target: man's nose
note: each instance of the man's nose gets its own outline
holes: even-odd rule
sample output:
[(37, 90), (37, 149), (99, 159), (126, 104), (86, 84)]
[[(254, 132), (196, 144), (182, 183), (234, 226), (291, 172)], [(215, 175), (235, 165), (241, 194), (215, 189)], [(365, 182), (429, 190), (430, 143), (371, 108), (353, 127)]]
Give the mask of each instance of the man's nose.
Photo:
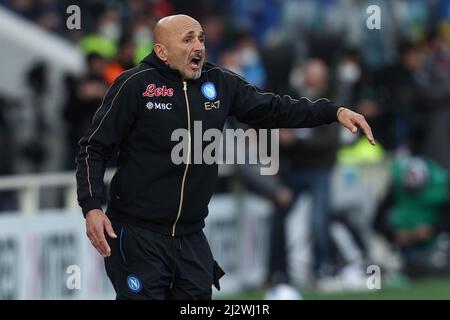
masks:
[(194, 44), (193, 50), (196, 51), (204, 51), (205, 47), (204, 42), (203, 42), (198, 39), (197, 39)]

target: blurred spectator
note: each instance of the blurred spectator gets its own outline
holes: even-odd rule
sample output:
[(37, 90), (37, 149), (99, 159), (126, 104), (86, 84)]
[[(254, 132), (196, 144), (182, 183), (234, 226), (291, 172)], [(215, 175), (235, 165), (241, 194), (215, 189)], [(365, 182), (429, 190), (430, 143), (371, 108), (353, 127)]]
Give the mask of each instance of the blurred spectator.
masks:
[(450, 37), (446, 38), (443, 33), (433, 33), (430, 37), (429, 45), (427, 49), (424, 66), (420, 69), (418, 78), (420, 98), (422, 98), (423, 108), (421, 111), (421, 121), (426, 123), (424, 132), (425, 138), (423, 151), (430, 157), (448, 170), (450, 170), (450, 148), (446, 147), (450, 145)]
[[(12, 136), (12, 129), (11, 125), (7, 119), (7, 99), (1, 96), (0, 97), (0, 177), (4, 175), (11, 175), (13, 172), (13, 156), (12, 143), (13, 145)], [(9, 191), (0, 191), (0, 213), (3, 211), (16, 209), (15, 207), (14, 194)]]
[[(152, 32), (154, 24), (156, 23), (156, 17), (143, 13), (141, 13), (134, 18), (132, 22), (130, 30), (130, 34), (123, 36), (121, 47), (125, 44), (129, 46), (134, 45), (133, 64), (135, 65), (139, 64), (153, 49), (154, 41)], [(122, 51), (122, 48), (118, 50)]]
[(63, 118), (68, 128), (67, 133), (68, 157), (66, 169), (75, 169), (74, 159), (79, 150), (78, 141), (85, 132), (92, 119), (95, 112), (100, 106), (107, 90), (107, 86), (103, 77), (106, 64), (106, 60), (101, 56), (92, 52), (87, 58), (87, 62), (88, 70), (86, 76), (80, 80), (78, 80), (69, 75), (66, 80), (66, 87), (68, 94), (68, 99), (63, 111)]
[(12, 172), (12, 154), (11, 149), (12, 143), (11, 139), (12, 135), (12, 129), (6, 118), (6, 103), (7, 105), (6, 99), (0, 96), (0, 153), (1, 157), (0, 166), (0, 175), (11, 174)]
[(237, 73), (235, 74), (243, 75), (243, 71), (239, 63), (239, 58), (238, 53), (234, 50), (229, 49), (231, 50), (224, 51), (221, 55), (220, 59), (219, 60), (219, 65), (231, 71)]
[(135, 45), (131, 38), (124, 37), (119, 47), (119, 51), (117, 55), (117, 58), (108, 63), (105, 67), (103, 71), (103, 77), (107, 85), (111, 85), (118, 76), (124, 71), (133, 67), (134, 67), (134, 63)]
[[(447, 226), (450, 218), (450, 212), (442, 212), (443, 205), (450, 201), (450, 179), (449, 172), (444, 169), (431, 160), (419, 157), (395, 158), (392, 167), (392, 185), (380, 207), (376, 223), (377, 230), (387, 236), (403, 254), (405, 272), (410, 274), (417, 272), (424, 273), (425, 269), (417, 270), (417, 266), (428, 269), (432, 267), (433, 262), (428, 255), (436, 249), (438, 236), (442, 232), (449, 233), (450, 229), (442, 230), (440, 227), (444, 221)], [(449, 259), (446, 263), (447, 271), (450, 271)], [(450, 251), (450, 246), (445, 249)]]
[(267, 76), (267, 82), (266, 86), (268, 91), (282, 95), (290, 93), (289, 76), (294, 65), (295, 55), (295, 49), (293, 44), (285, 39), (279, 34), (273, 34), (269, 39), (268, 37), (267, 45), (262, 51), (262, 56)]
[(399, 1), (392, 4), (397, 21), (398, 19), (399, 33), (403, 39), (416, 43), (425, 39), (429, 22), (431, 6), (425, 1), (419, 1), (409, 0), (407, 1)]
[(334, 77), (336, 85), (336, 89), (337, 101), (339, 101), (344, 105), (364, 115), (369, 122), (378, 142), (382, 144), (391, 137), (386, 138), (386, 124), (384, 120), (375, 90), (373, 80), (373, 76), (364, 62), (360, 52), (354, 48), (344, 48), (339, 56), (335, 69), (335, 73)]
[(46, 96), (49, 89), (49, 66), (43, 62), (35, 62), (28, 71), (26, 76), (26, 80), (30, 94), (29, 99), (24, 106), (23, 114), (25, 123), (27, 123), (26, 128), (21, 132), (22, 136), (19, 149), (20, 154), (25, 163), (26, 171), (31, 172), (42, 172), (48, 152), (47, 138), (50, 128), (48, 121), (46, 117), (44, 108)]
[(36, 2), (40, 3), (39, 4), (35, 11), (36, 20), (37, 24), (46, 29), (50, 31), (57, 32), (61, 32), (65, 26), (65, 20), (63, 20), (63, 16), (59, 13), (62, 11), (57, 0), (40, 0)]
[(85, 54), (96, 53), (106, 58), (113, 58), (117, 52), (117, 43), (122, 34), (122, 27), (119, 12), (112, 10), (101, 12), (101, 15), (96, 23), (96, 27), (94, 32), (83, 36), (80, 40), (78, 44)]
[(218, 63), (221, 54), (224, 50), (226, 45), (223, 33), (224, 33), (224, 26), (223, 19), (219, 16), (213, 16), (207, 16), (202, 23), (207, 39), (205, 44), (206, 48), (207, 56), (208, 60), (214, 63)]
[[(336, 160), (336, 153), (338, 146), (338, 127), (331, 125), (309, 129), (280, 129), (280, 153), (281, 169), (280, 174), (282, 182), (291, 190), (295, 199), (304, 191), (310, 193), (313, 199), (313, 206), (311, 214), (311, 230), (313, 245), (313, 272), (317, 279), (330, 273), (329, 258), (329, 233), (328, 229), (330, 210), (330, 182), (331, 172)], [(316, 59), (311, 59), (302, 66), (296, 68), (291, 78), (291, 84), (295, 91), (297, 96), (305, 96), (315, 99), (330, 95), (330, 91), (328, 70), (323, 61)], [(287, 264), (285, 224), (286, 217), (291, 210), (294, 202), (291, 202), (273, 216), (270, 251), (269, 276), (271, 281), (289, 281), (287, 271)]]
[(280, 22), (280, 17), (281, 1), (277, 0), (255, 0), (241, 1), (235, 0), (230, 2), (229, 6), (231, 14), (230, 16), (234, 21), (237, 29), (250, 32), (252, 38), (259, 44), (264, 42), (266, 34)]
[(379, 99), (386, 130), (392, 130), (386, 135), (379, 137), (384, 138), (381, 142), (387, 149), (395, 151), (410, 148), (411, 132), (415, 129), (411, 128), (414, 113), (417, 108), (417, 82), (415, 76), (421, 66), (422, 60), (420, 48), (410, 43), (402, 43), (399, 47), (399, 61), (393, 65), (389, 65), (381, 69), (375, 76), (376, 97)]
[(345, 48), (340, 56), (336, 66), (335, 74), (336, 84), (336, 93), (338, 101), (341, 101), (344, 106), (353, 106), (359, 99), (361, 94), (362, 94), (366, 73), (359, 51), (353, 48)]
[(246, 34), (239, 35), (236, 45), (236, 52), (238, 56), (239, 65), (242, 72), (242, 76), (249, 82), (261, 89), (265, 88), (266, 82), (266, 74), (259, 51), (257, 44), (251, 36)]

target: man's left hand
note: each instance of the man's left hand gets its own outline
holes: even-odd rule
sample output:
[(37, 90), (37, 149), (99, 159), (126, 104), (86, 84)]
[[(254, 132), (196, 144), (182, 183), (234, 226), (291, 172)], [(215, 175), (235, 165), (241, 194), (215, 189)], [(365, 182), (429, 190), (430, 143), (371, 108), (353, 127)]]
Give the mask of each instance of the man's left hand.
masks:
[(339, 123), (348, 129), (354, 134), (357, 132), (358, 128), (360, 128), (367, 138), (369, 142), (373, 145), (375, 145), (375, 141), (370, 127), (365, 119), (363, 115), (357, 113), (350, 110), (346, 108), (340, 107), (337, 112), (337, 116)]

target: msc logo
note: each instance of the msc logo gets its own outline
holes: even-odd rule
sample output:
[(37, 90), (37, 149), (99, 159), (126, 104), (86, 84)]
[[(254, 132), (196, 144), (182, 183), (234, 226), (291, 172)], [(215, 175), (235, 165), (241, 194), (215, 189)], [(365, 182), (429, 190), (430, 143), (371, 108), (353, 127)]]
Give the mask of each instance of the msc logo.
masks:
[(154, 103), (150, 101), (146, 104), (146, 108), (149, 110), (154, 110), (152, 109), (159, 110), (171, 110), (172, 108), (172, 103)]
[(204, 104), (205, 110), (218, 109), (220, 108), (220, 100), (216, 100), (218, 101), (210, 102), (205, 102)]
[(130, 290), (135, 293), (137, 293), (141, 291), (142, 287), (142, 285), (140, 281), (137, 277), (133, 275), (129, 275), (127, 278), (127, 285)]

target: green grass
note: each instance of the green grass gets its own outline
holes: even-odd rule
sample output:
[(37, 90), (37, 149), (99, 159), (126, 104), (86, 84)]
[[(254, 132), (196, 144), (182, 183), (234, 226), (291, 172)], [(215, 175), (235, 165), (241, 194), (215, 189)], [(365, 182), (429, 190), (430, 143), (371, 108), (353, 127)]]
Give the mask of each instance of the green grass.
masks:
[[(401, 287), (387, 287), (375, 290), (360, 292), (332, 293), (327, 293), (314, 291), (300, 290), (305, 300), (391, 300), (414, 300), (418, 299), (423, 300), (429, 299), (436, 300), (450, 300), (450, 278), (430, 278), (411, 281)], [(228, 296), (222, 295), (215, 297), (215, 299), (240, 300), (259, 300), (263, 299), (265, 292), (264, 290), (256, 290), (241, 294)]]

